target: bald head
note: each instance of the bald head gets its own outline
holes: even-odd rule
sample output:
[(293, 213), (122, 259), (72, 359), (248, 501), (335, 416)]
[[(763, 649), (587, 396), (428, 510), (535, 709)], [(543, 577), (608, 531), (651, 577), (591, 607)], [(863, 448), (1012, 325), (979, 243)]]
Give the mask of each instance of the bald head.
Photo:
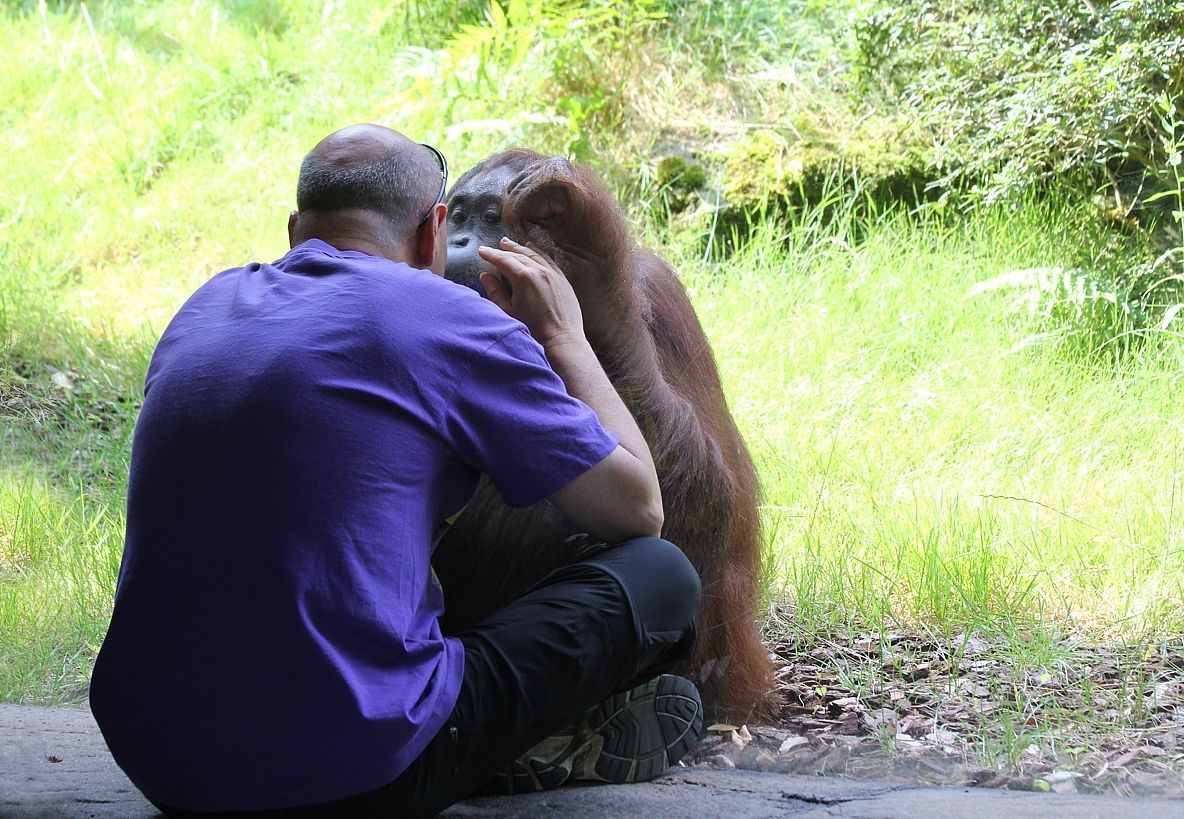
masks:
[(347, 127), (324, 138), (303, 160), (297, 187), (297, 208), (302, 213), (325, 215), (354, 210), (381, 214), (389, 222), (392, 233), (402, 236), (414, 230), (435, 201), (440, 185), (440, 171), (431, 151), (395, 131), (378, 125), (364, 124)]

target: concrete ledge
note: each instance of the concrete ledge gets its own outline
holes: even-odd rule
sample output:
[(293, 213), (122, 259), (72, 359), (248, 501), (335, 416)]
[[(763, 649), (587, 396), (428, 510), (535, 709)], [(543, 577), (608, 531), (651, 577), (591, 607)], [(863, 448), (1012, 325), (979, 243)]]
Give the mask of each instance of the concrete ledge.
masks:
[[(621, 786), (571, 787), (537, 794), (473, 799), (450, 808), (445, 815), (473, 817), (522, 817), (555, 816), (606, 817), (636, 816), (745, 818), (750, 817), (848, 817), (852, 819), (987, 817), (1043, 819), (1048, 816), (1082, 819), (1136, 816), (1152, 819), (1184, 816), (1183, 801), (1027, 793), (980, 789), (939, 789), (878, 782), (698, 768), (680, 768), (649, 783)], [(154, 817), (158, 814), (114, 764), (88, 711), (82, 709), (30, 707), (0, 704), (0, 817)]]

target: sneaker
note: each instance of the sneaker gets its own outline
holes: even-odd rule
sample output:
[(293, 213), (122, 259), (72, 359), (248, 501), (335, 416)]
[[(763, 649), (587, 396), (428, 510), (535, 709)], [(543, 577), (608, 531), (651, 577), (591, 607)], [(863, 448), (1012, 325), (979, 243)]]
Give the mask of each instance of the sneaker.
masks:
[(585, 714), (570, 732), (549, 737), (514, 762), (500, 777), (510, 793), (532, 792), (557, 787), (572, 780), (626, 783), (653, 779), (678, 762), (704, 736), (703, 711), (698, 691), (691, 681), (675, 675), (662, 675), (630, 690), (613, 695)]

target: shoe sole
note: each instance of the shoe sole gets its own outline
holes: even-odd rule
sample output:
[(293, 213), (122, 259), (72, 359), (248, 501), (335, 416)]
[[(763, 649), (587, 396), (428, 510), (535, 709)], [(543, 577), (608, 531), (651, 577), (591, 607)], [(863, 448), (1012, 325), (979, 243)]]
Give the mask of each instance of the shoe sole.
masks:
[(663, 675), (630, 690), (611, 696), (587, 714), (585, 718), (587, 740), (546, 762), (537, 758), (516, 760), (498, 776), (507, 793), (525, 793), (552, 789), (574, 780), (626, 783), (651, 780), (679, 761), (703, 736), (703, 711), (697, 687), (687, 679), (671, 675)]
[(589, 725), (603, 741), (592, 767), (594, 773), (584, 770), (579, 777), (613, 783), (645, 781), (657, 777), (683, 757), (703, 736), (703, 710), (697, 688), (687, 679), (672, 675), (662, 675), (640, 686), (608, 698), (589, 715)]

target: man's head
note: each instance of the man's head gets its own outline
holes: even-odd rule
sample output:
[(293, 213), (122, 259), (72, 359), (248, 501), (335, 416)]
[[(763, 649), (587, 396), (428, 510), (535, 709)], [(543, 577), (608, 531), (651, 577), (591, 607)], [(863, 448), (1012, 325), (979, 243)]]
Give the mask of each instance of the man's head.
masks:
[(310, 238), (317, 238), (344, 250), (355, 250), (443, 273), (446, 256), (444, 217), (448, 208), (440, 202), (446, 172), (442, 156), (427, 146), (415, 143), (401, 134), (383, 126), (365, 124), (348, 127), (327, 136), (303, 159), (297, 189), (297, 208), (289, 218), (289, 237), (292, 247)]

